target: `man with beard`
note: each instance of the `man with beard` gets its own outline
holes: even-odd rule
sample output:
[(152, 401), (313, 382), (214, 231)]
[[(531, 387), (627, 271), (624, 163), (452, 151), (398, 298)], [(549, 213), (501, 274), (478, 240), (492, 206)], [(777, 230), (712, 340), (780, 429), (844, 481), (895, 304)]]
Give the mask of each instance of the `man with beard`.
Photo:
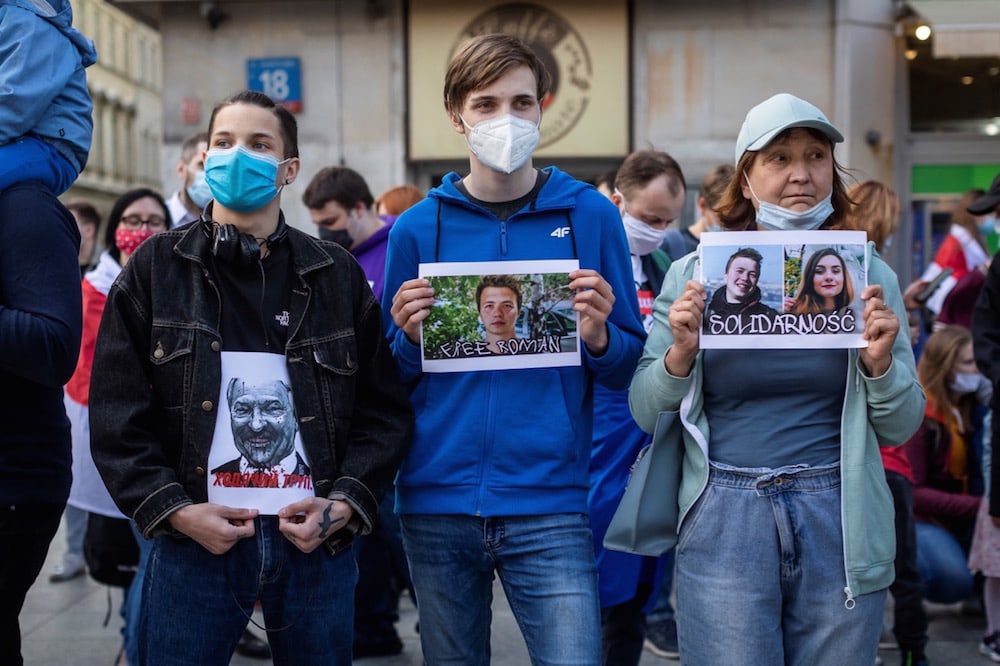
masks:
[(761, 292), (758, 286), (762, 256), (758, 251), (752, 248), (740, 248), (730, 256), (727, 262), (724, 275), (724, 287), (716, 290), (708, 305), (709, 314), (705, 319), (706, 332), (713, 319), (720, 317), (725, 319), (732, 315), (740, 315), (741, 327), (753, 315), (767, 315), (770, 319), (777, 315), (777, 311), (761, 302)]
[[(310, 475), (309, 468), (295, 449), (295, 437), (298, 429), (289, 387), (282, 381), (269, 382), (259, 385), (248, 385), (243, 379), (233, 378), (227, 388), (227, 401), (229, 405), (234, 442), (241, 456), (213, 469), (212, 473), (251, 473), (257, 470), (278, 473), (278, 487), (284, 487), (284, 477), (290, 474), (298, 477)], [(251, 479), (245, 487), (255, 487)]]

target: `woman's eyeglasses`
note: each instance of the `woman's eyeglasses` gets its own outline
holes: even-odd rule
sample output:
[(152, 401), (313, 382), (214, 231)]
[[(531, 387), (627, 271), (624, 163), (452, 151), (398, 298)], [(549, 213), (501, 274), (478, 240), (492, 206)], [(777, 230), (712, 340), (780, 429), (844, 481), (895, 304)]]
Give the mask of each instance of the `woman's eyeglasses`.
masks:
[(154, 231), (166, 229), (166, 221), (164, 217), (156, 215), (152, 215), (144, 219), (138, 215), (128, 215), (121, 217), (120, 222), (127, 228), (133, 230), (138, 230), (144, 225)]

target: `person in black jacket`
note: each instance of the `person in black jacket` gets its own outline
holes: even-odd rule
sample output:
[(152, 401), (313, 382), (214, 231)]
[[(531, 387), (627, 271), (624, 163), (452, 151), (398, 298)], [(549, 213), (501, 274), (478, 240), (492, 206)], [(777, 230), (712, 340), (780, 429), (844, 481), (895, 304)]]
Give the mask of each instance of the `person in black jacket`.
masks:
[[(295, 117), (261, 93), (246, 91), (221, 102), (211, 114), (205, 176), (214, 197), (199, 222), (152, 237), (138, 248), (109, 293), (98, 336), (90, 396), (93, 458), (116, 504), (154, 544), (145, 574), (139, 653), (141, 663), (227, 663), (259, 599), (275, 664), (351, 664), (355, 567), (351, 545), (354, 534), (371, 531), (380, 499), (389, 486), (409, 442), (413, 416), (383, 331), (379, 305), (361, 268), (345, 249), (286, 226), (280, 208), (280, 191), (300, 173)], [(223, 484), (234, 477), (209, 472), (239, 453), (227, 401), (227, 383), (236, 378), (256, 387), (282, 382), (291, 392), (294, 454), (266, 456), (271, 473), (285, 481), (269, 487)], [(258, 434), (242, 441), (253, 449), (267, 449), (275, 438)], [(301, 479), (299, 457), (307, 464), (312, 478)], [(266, 400), (250, 406), (251, 411), (276, 407)]]

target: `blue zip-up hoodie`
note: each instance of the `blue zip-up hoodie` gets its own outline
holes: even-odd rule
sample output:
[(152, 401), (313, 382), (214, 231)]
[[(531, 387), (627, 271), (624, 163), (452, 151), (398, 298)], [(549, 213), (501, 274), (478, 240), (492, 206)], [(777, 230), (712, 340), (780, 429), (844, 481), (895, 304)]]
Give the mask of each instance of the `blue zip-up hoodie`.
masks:
[[(397, 509), (400, 513), (461, 514), (487, 517), (560, 513), (587, 513), (588, 473), (592, 431), (593, 380), (611, 388), (626, 387), (642, 349), (644, 337), (623, 226), (617, 209), (592, 187), (550, 167), (548, 179), (534, 201), (504, 221), (468, 200), (453, 185), (461, 178), (453, 172), (445, 176), (443, 184), (400, 217), (390, 233), (383, 306), (390, 340), (403, 379), (411, 388), (411, 400), (417, 414), (413, 445), (397, 477)], [(612, 286), (616, 299), (607, 322), (610, 343), (604, 355), (596, 358), (583, 349), (581, 366), (574, 367), (421, 374), (420, 351), (391, 320), (392, 297), (404, 281), (417, 277), (419, 263), (446, 262), (566, 259), (579, 258), (580, 267), (594, 269)]]
[(26, 135), (34, 135), (51, 145), (75, 167), (78, 174), (85, 167), (91, 145), (93, 129), (91, 98), (86, 83), (85, 68), (97, 62), (94, 43), (72, 27), (72, 9), (69, 0), (0, 0), (0, 145), (6, 144)]

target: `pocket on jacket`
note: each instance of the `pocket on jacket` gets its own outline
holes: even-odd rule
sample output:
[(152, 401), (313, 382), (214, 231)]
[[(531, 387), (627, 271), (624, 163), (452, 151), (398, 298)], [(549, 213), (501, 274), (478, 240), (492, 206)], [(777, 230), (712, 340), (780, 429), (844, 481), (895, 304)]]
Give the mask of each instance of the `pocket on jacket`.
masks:
[(181, 408), (185, 403), (185, 395), (191, 384), (191, 368), (193, 357), (195, 334), (194, 329), (163, 326), (154, 326), (151, 331), (149, 357), (155, 379), (152, 383), (159, 396), (158, 402), (164, 409)]
[(316, 364), (321, 392), (320, 399), (328, 406), (336, 417), (348, 417), (352, 416), (355, 391), (355, 376), (359, 368), (359, 360), (355, 335), (351, 334), (317, 343), (312, 349), (313, 360)]

